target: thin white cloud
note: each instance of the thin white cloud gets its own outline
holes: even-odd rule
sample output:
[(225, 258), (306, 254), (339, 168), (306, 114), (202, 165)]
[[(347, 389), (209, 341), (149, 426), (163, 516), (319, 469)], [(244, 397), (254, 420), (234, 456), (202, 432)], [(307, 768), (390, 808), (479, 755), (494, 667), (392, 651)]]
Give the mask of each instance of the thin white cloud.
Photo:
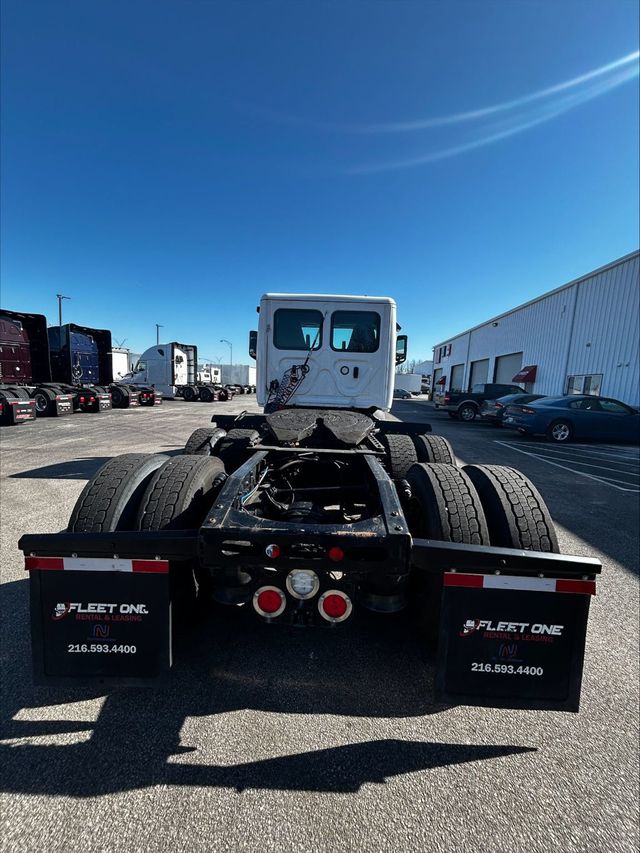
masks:
[(493, 116), (504, 112), (513, 111), (536, 102), (552, 98), (557, 95), (578, 88), (622, 69), (628, 69), (633, 77), (638, 74), (638, 61), (640, 57), (640, 51), (636, 51), (586, 73), (550, 87), (510, 100), (494, 105), (470, 111), (443, 116), (403, 122), (395, 122), (354, 126), (350, 129), (361, 132), (372, 133), (390, 133), (407, 132), (443, 126), (463, 123)]
[[(361, 174), (405, 169), (419, 166), (459, 155), (513, 136), (557, 117), (578, 106), (607, 93), (638, 76), (638, 65), (631, 66), (619, 63), (615, 64), (616, 73), (609, 72), (607, 79), (599, 79), (591, 75), (589, 79), (590, 83), (579, 90), (573, 91), (574, 87), (562, 84), (562, 88), (554, 86), (554, 94), (563, 93), (561, 97), (552, 98), (547, 95), (546, 100), (540, 102), (518, 113), (511, 106), (512, 114), (499, 124), (481, 128), (481, 135), (462, 143), (401, 160), (360, 165), (347, 170), (350, 174)], [(533, 102), (530, 97), (526, 102), (525, 106)], [(523, 106), (523, 99), (519, 99), (518, 106)]]

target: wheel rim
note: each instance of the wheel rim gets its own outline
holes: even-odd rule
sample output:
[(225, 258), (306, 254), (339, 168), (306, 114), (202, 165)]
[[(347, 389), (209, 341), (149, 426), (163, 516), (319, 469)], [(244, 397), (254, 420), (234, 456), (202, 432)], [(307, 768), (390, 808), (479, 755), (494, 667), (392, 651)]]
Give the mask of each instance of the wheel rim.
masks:
[(41, 413), (47, 412), (48, 404), (48, 399), (42, 394), (36, 394), (34, 398), (36, 405), (36, 410)]
[(570, 430), (567, 424), (563, 423), (559, 423), (552, 427), (552, 435), (555, 441), (564, 441), (568, 439), (570, 434)]
[(463, 421), (468, 421), (473, 420), (475, 415), (474, 410), (469, 407), (464, 407), (460, 412), (460, 416)]

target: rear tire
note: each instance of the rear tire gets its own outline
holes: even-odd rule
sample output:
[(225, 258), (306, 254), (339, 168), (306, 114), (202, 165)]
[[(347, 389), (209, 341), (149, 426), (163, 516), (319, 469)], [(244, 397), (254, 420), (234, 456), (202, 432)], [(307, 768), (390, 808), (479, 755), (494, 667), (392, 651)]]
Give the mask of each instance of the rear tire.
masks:
[[(489, 532), (480, 498), (471, 480), (461, 469), (448, 464), (419, 464), (412, 467), (407, 478), (410, 485), (412, 494), (405, 512), (411, 534), (415, 537), (473, 545), (489, 545)], [(413, 571), (410, 580), (410, 597), (420, 632), (430, 646), (435, 646), (438, 634), (443, 583), (443, 574), (425, 574)]]
[(226, 436), (226, 431), (220, 428), (201, 428), (194, 431), (186, 442), (182, 455), (213, 456), (213, 448), (216, 443)]
[(129, 401), (128, 396), (122, 389), (116, 386), (112, 386), (111, 389), (112, 406), (115, 408), (123, 408), (129, 405)]
[[(137, 519), (137, 529), (143, 531), (173, 530), (197, 530), (204, 521), (226, 477), (221, 461), (214, 457), (183, 456), (169, 459), (155, 474), (149, 483), (140, 503)], [(209, 588), (206, 571), (200, 572), (198, 564), (190, 560), (177, 560), (170, 563), (169, 574), (170, 595), (177, 621), (183, 625), (190, 624), (197, 613), (198, 591), (202, 592), (202, 604), (207, 596), (203, 592)]]
[(215, 395), (213, 391), (205, 386), (200, 388), (199, 393), (199, 398), (201, 402), (209, 403), (214, 401)]
[(473, 421), (476, 417), (478, 413), (477, 407), (471, 404), (466, 404), (461, 406), (458, 410), (458, 414), (460, 419), (464, 422), (469, 423)]
[(426, 434), (413, 437), (419, 462), (434, 463), (440, 463), (453, 465), (457, 465), (457, 461), (450, 443), (442, 436)]
[(67, 528), (69, 532), (106, 532), (135, 529), (135, 522), (138, 505), (149, 482), (157, 470), (168, 460), (168, 456), (157, 454), (125, 454), (109, 460), (84, 487), (72, 511)]
[(227, 473), (231, 473), (243, 464), (250, 455), (252, 451), (252, 446), (258, 442), (260, 434), (257, 430), (236, 428), (229, 430), (225, 436), (216, 448), (216, 453), (223, 462)]
[(33, 398), (36, 404), (36, 415), (41, 417), (52, 415), (55, 409), (55, 394), (50, 388), (38, 388), (34, 394)]
[(387, 469), (393, 480), (405, 479), (411, 467), (418, 462), (418, 457), (412, 437), (408, 435), (398, 434), (389, 434), (382, 437), (382, 442), (386, 446), (387, 454)]
[(569, 421), (562, 419), (563, 420), (558, 420), (549, 425), (546, 431), (547, 438), (555, 443), (567, 443), (571, 441), (573, 437), (573, 426)]
[(463, 470), (474, 484), (480, 496), (489, 527), (491, 546), (559, 553), (558, 541), (553, 521), (543, 498), (530, 480), (517, 470), (506, 466), (482, 465), (467, 465)]
[(218, 393), (218, 400), (221, 402), (227, 402), (229, 399), (229, 394), (228, 390), (223, 388)]
[(433, 463), (414, 465), (408, 473), (407, 479), (411, 487), (411, 497), (407, 512), (409, 527), (413, 536), (472, 545), (488, 545), (490, 536), (481, 500), (472, 481), (465, 472), (449, 464)]
[(183, 390), (182, 394), (183, 398), (186, 402), (194, 402), (196, 399), (196, 392), (194, 388), (190, 386), (186, 386)]

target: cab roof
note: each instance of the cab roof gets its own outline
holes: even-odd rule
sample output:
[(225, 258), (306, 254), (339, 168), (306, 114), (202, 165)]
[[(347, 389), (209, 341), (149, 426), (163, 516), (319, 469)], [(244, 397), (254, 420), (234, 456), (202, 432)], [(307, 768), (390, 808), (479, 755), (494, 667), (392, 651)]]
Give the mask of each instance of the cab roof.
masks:
[(272, 293), (265, 293), (261, 298), (261, 302), (265, 300), (284, 301), (319, 302), (360, 302), (364, 304), (376, 303), (379, 304), (386, 304), (395, 306), (395, 300), (389, 297), (381, 296), (347, 295), (321, 294)]

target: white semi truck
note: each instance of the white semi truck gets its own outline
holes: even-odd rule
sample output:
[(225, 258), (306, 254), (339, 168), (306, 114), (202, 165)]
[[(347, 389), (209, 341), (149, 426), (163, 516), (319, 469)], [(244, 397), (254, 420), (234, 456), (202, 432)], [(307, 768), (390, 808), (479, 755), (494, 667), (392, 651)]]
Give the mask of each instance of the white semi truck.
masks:
[[(395, 302), (390, 298), (267, 294), (260, 301), (259, 330), (250, 334), (250, 352), (257, 356), (257, 393), (265, 414), (218, 415), (188, 438), (183, 455), (129, 454), (113, 458), (85, 485), (63, 533), (25, 535), (20, 540), (31, 582), (32, 645), (37, 683), (95, 685), (157, 683), (168, 676), (172, 659), (172, 619), (181, 615), (187, 626), (214, 604), (248, 611), (265, 625), (340, 626), (364, 609), (384, 616), (406, 610), (417, 626), (416, 641), (435, 644), (434, 679), (436, 702), (543, 710), (578, 711), (589, 606), (601, 565), (595, 558), (561, 555), (552, 519), (537, 488), (516, 469), (493, 465), (459, 464), (447, 440), (430, 434), (429, 425), (389, 420), (396, 364), (406, 360), (407, 339), (397, 333)], [(225, 651), (214, 647), (202, 659), (206, 662)], [(88, 638), (88, 613), (94, 639)]]
[(150, 385), (162, 393), (163, 397), (170, 399), (180, 397), (189, 402), (199, 400), (203, 402), (211, 402), (215, 400), (226, 401), (233, 394), (227, 389), (223, 388), (214, 381), (199, 381), (198, 376), (198, 362), (197, 347), (192, 344), (185, 344), (174, 341), (155, 345), (144, 351), (132, 371), (123, 377), (123, 381), (135, 385)]

